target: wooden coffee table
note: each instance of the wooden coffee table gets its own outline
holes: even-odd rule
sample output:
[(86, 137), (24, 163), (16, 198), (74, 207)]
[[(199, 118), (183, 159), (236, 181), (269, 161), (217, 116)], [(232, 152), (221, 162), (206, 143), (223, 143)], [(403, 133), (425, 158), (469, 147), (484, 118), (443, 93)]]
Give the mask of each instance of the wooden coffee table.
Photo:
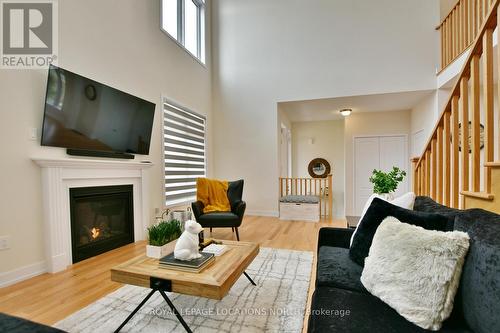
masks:
[[(111, 269), (111, 281), (153, 289), (118, 328), (115, 332), (119, 332), (155, 292), (159, 292), (165, 300), (187, 332), (192, 332), (165, 292), (173, 292), (219, 300), (223, 298), (242, 274), (246, 276), (252, 284), (256, 285), (252, 279), (248, 276), (245, 270), (259, 253), (259, 244), (248, 242), (222, 241), (223, 244), (229, 246), (229, 250), (221, 256), (215, 258), (215, 262), (199, 273), (192, 273), (168, 269), (160, 268), (157, 260), (142, 255), (121, 264)], [(175, 245), (175, 241), (168, 244), (173, 252)]]

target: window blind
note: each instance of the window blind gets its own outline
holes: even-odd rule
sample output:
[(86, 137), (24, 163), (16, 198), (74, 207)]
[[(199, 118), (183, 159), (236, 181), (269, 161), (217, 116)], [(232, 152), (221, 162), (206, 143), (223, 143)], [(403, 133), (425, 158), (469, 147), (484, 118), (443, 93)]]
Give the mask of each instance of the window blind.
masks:
[(206, 163), (205, 142), (206, 118), (194, 112), (166, 100), (164, 100), (164, 122), (163, 126), (164, 132), (164, 156), (165, 178), (165, 198), (166, 206), (170, 206), (194, 201), (196, 197), (196, 178), (206, 176)]

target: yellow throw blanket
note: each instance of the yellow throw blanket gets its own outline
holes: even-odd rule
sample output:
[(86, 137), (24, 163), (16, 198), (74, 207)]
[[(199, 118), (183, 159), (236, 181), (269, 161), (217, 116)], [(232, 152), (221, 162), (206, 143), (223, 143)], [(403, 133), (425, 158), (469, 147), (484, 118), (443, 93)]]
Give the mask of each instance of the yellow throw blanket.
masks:
[(215, 180), (211, 179), (203, 178), (197, 178), (197, 200), (202, 202), (204, 206), (203, 213), (218, 212), (227, 212), (231, 211), (230, 204), (227, 195), (228, 185), (228, 181)]

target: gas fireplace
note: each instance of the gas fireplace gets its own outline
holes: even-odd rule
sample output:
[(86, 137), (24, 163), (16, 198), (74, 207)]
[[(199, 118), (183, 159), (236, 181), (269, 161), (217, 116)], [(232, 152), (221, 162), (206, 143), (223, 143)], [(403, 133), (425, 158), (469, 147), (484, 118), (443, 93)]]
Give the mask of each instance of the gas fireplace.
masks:
[(134, 242), (133, 199), (133, 185), (120, 185), (118, 186), (108, 186), (73, 188), (70, 189), (71, 236), (72, 242), (72, 257), (74, 263), (111, 250), (130, 243)]

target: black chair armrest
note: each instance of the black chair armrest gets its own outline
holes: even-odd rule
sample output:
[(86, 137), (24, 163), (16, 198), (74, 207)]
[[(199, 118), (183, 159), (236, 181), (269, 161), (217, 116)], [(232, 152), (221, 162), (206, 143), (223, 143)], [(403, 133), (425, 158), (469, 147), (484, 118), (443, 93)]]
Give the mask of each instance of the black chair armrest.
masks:
[(355, 229), (343, 228), (338, 228), (324, 227), (319, 230), (318, 245), (318, 251), (321, 246), (327, 246), (344, 248), (348, 249), (350, 246), (350, 239)]
[(195, 201), (197, 202), (192, 202), (192, 210), (194, 214), (196, 221), (202, 215), (203, 215), (204, 204), (200, 201)]
[(233, 209), (232, 210), (233, 213), (235, 214), (242, 220), (244, 213), (246, 209), (246, 202), (244, 201), (240, 201), (236, 204), (235, 204)]

